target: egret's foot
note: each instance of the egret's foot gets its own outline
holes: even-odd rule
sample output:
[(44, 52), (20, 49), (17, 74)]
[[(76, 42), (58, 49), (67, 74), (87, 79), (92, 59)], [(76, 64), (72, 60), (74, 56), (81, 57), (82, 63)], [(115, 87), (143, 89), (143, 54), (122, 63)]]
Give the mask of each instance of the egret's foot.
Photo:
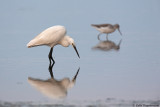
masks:
[(49, 55), (48, 57), (50, 62), (50, 66), (52, 63), (55, 64), (55, 62), (52, 56)]
[[(52, 56), (53, 48), (53, 46), (50, 50), (48, 57), (50, 62), (50, 66), (52, 63), (53, 61), (53, 65), (55, 62)], [(52, 62), (50, 61), (52, 60)]]
[(48, 69), (50, 73), (51, 78), (54, 78), (52, 70), (54, 64), (49, 64), (49, 68)]

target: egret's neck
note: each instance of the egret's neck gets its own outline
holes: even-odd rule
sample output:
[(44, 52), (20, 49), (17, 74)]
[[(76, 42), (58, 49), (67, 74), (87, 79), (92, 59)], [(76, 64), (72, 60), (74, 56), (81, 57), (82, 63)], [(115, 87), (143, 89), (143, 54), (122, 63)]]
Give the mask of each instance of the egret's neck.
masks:
[(60, 40), (59, 44), (65, 47), (68, 47), (70, 44), (69, 40), (69, 36), (65, 36)]

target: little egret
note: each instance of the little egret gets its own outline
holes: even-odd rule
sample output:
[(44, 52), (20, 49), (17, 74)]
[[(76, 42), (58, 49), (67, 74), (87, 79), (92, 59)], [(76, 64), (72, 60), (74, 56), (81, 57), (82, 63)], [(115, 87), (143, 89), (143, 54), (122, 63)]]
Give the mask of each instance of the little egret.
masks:
[(97, 29), (100, 33), (98, 36), (98, 40), (99, 38), (99, 36), (103, 33), (107, 34), (106, 37), (108, 40), (108, 34), (114, 32), (117, 28), (119, 32), (122, 36), (122, 34), (119, 28), (120, 28), (119, 24), (112, 25), (110, 24), (97, 24), (99, 25), (95, 24), (90, 25)]
[(77, 72), (73, 78), (71, 79), (67, 78), (67, 77), (60, 80), (53, 78), (48, 79), (46, 80), (38, 79), (30, 77), (28, 77), (28, 81), (30, 84), (31, 85), (34, 87), (43, 94), (50, 98), (57, 99), (65, 98), (67, 95), (68, 90), (74, 87), (75, 83), (76, 83), (76, 79), (78, 75), (80, 68), (77, 71)]
[(49, 58), (50, 63), (51, 65), (51, 60), (52, 60), (54, 64), (55, 62), (52, 56), (53, 48), (56, 45), (61, 45), (65, 47), (69, 47), (67, 46), (72, 45), (76, 52), (79, 58), (80, 58), (79, 54), (77, 50), (73, 39), (70, 37), (66, 35), (66, 30), (64, 26), (56, 25), (57, 26), (53, 26), (47, 29), (42, 32), (28, 43), (27, 46), (29, 48), (37, 46), (46, 45), (50, 47), (51, 48), (48, 56)]

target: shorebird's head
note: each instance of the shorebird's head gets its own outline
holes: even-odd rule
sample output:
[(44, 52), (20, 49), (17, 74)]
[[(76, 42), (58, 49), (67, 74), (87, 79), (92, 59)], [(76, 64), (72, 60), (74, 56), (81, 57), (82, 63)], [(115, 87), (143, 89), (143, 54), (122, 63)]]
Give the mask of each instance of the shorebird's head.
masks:
[(68, 41), (70, 45), (72, 45), (78, 56), (80, 58), (79, 54), (76, 47), (74, 40), (70, 37), (68, 35)]
[(122, 36), (122, 33), (121, 33), (119, 24), (115, 24), (114, 27), (116, 30), (117, 28), (119, 32)]
[(114, 26), (116, 29), (120, 28), (119, 24), (115, 24)]

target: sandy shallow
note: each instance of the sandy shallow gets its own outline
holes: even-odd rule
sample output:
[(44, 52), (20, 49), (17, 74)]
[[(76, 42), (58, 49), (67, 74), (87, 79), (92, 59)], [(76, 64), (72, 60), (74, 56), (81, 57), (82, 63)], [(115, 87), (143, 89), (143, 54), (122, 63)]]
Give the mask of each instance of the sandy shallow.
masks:
[(139, 101), (137, 100), (119, 100), (112, 98), (108, 98), (104, 100), (89, 101), (85, 100), (86, 101), (63, 101), (43, 102), (14, 102), (0, 101), (0, 107), (160, 107), (160, 100), (154, 100), (156, 101), (150, 100)]

